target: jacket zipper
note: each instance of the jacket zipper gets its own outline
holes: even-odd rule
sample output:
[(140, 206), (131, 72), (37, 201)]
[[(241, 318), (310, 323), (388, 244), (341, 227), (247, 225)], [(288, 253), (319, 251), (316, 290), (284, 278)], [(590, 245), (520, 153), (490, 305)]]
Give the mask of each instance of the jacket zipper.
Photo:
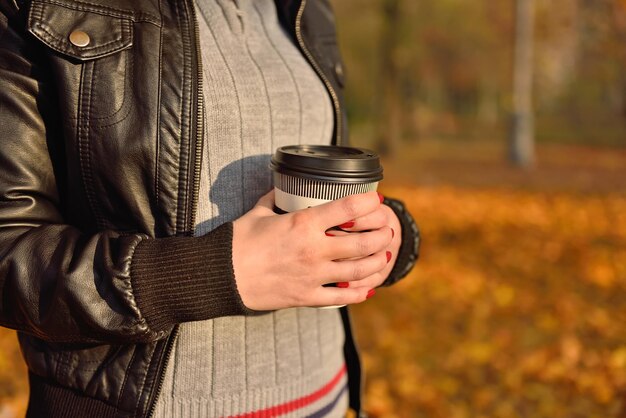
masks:
[[(196, 109), (195, 121), (194, 157), (192, 184), (193, 188), (191, 198), (187, 207), (188, 219), (186, 226), (186, 235), (192, 236), (194, 232), (200, 183), (203, 141), (203, 117), (204, 107), (202, 91), (203, 87), (201, 55), (199, 44), (199, 29), (195, 9), (193, 6), (189, 7), (190, 12), (189, 15), (193, 23), (193, 33), (190, 39), (195, 50), (195, 62), (192, 62), (196, 72), (196, 93), (193, 101)], [(147, 417), (150, 418), (154, 415), (157, 402), (163, 387), (166, 371), (174, 344), (177, 338), (179, 331), (179, 325), (175, 325), (169, 337), (161, 365), (160, 372), (156, 389)]]
[(333, 104), (335, 114), (336, 126), (336, 133), (335, 137), (337, 146), (342, 143), (342, 127), (343, 123), (341, 115), (340, 105), (337, 93), (330, 82), (321, 69), (306, 45), (301, 33), (301, 21), (304, 9), (306, 5), (306, 0), (302, 0), (297, 13), (295, 25), (295, 32), (297, 41), (303, 53), (318, 75), (325, 85), (331, 97)]
[(175, 325), (170, 335), (169, 335), (163, 358), (160, 361), (161, 365), (160, 372), (157, 384), (149, 410), (146, 416), (147, 418), (151, 418), (155, 412), (158, 399), (162, 390), (165, 378), (166, 370), (173, 348), (175, 342), (179, 331), (179, 325)]
[(187, 227), (187, 232), (191, 237), (194, 233), (199, 193), (203, 146), (204, 138), (204, 110), (203, 87), (203, 73), (201, 57), (198, 23), (194, 5), (190, 9), (193, 22), (193, 35), (192, 40), (195, 50), (195, 58), (194, 67), (196, 70), (196, 76), (197, 88), (194, 102), (196, 111), (195, 126), (195, 149), (194, 160), (193, 189), (188, 210), (189, 215)]
[[(192, 195), (186, 212), (189, 213), (186, 231), (187, 235), (193, 235), (195, 224), (197, 205), (198, 201), (203, 141), (203, 128), (202, 124), (203, 116), (203, 101), (202, 90), (203, 86), (202, 73), (202, 65), (200, 60), (199, 35), (198, 24), (194, 8), (190, 6), (190, 15), (194, 23), (192, 41), (194, 45), (196, 56), (195, 68), (197, 72), (196, 77), (197, 89), (194, 102), (196, 106), (195, 131), (195, 143), (193, 186)], [(301, 32), (301, 19), (307, 0), (302, 0), (296, 18), (296, 38), (305, 56), (325, 85), (332, 99), (336, 121), (336, 141), (339, 145), (342, 139), (342, 123), (339, 100), (336, 91), (317, 63), (304, 42)], [(147, 417), (151, 418), (156, 410), (156, 404), (164, 383), (166, 369), (179, 331), (179, 326), (176, 324), (168, 340), (156, 389)]]
[[(304, 42), (301, 32), (301, 21), (303, 12), (306, 5), (306, 0), (301, 1), (296, 18), (296, 38), (299, 45), (305, 56), (327, 88), (332, 100), (335, 113), (336, 125), (336, 133), (335, 137), (337, 146), (342, 143), (342, 126), (343, 124), (338, 96), (332, 85), (319, 66)], [(350, 408), (354, 407), (358, 417), (367, 416), (361, 409), (361, 390), (362, 383), (360, 361), (356, 349), (352, 335), (349, 314), (347, 307), (340, 308), (344, 313), (345, 318), (342, 319), (349, 333), (348, 337), (350, 340), (350, 353), (357, 362), (358, 366), (358, 373), (354, 376), (357, 378), (359, 386), (357, 397), (358, 401), (353, 405), (351, 400)]]

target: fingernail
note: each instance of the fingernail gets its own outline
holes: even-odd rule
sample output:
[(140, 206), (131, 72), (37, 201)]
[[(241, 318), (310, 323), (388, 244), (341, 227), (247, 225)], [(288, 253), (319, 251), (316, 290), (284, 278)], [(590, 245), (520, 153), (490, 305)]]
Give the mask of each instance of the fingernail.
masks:
[(346, 222), (343, 224), (339, 225), (339, 229), (340, 228), (344, 229), (351, 228), (355, 225), (355, 221), (353, 220), (351, 221)]
[(387, 251), (386, 254), (387, 262), (389, 262), (390, 261), (392, 257), (392, 253), (389, 251)]
[(367, 294), (366, 299), (368, 299), (372, 297), (376, 293), (375, 290), (376, 289), (370, 289)]
[(393, 228), (391, 228), (392, 239), (393, 237), (394, 239), (395, 233), (395, 232)]
[(349, 282), (339, 282), (336, 284), (338, 288), (348, 288), (349, 286)]
[(326, 231), (325, 234), (325, 235), (331, 237), (332, 237), (336, 236)]
[(384, 199), (384, 196), (379, 192), (377, 192), (379, 199), (380, 203), (383, 203)]

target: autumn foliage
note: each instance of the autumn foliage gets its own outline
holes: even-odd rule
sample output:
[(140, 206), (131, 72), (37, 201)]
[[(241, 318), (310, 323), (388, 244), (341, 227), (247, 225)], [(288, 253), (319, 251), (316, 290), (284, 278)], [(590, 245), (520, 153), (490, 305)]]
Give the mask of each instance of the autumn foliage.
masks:
[[(430, 418), (521, 417), (544, 418), (606, 418), (626, 416), (626, 179), (626, 151), (570, 148), (564, 147), (540, 147), (541, 164), (532, 172), (518, 171), (484, 156), (497, 155), (482, 147), (463, 160), (460, 151), (448, 147), (443, 153), (423, 159), (427, 146), (422, 145), (405, 165), (401, 162), (387, 163), (383, 194), (403, 198), (420, 225), (423, 238), (421, 257), (416, 270), (396, 286), (379, 291), (373, 299), (353, 309), (355, 326), (367, 374), (365, 404), (373, 417), (396, 418), (426, 417)], [(13, 332), (0, 328), (0, 418), (22, 416), (27, 394), (25, 374)], [(462, 143), (463, 153), (472, 148)]]
[(0, 418), (8, 418), (21, 417), (25, 414), (28, 391), (27, 387), (26, 368), (21, 357), (14, 330), (13, 331), (0, 327)]
[(419, 220), (424, 238), (420, 265), (407, 279), (356, 309), (358, 332), (368, 376), (366, 405), (374, 417), (531, 417), (535, 418), (580, 417), (622, 417), (626, 411), (626, 196), (620, 193), (593, 195), (539, 191), (514, 191), (437, 186), (433, 187), (388, 187), (384, 193), (404, 197), (409, 207)]

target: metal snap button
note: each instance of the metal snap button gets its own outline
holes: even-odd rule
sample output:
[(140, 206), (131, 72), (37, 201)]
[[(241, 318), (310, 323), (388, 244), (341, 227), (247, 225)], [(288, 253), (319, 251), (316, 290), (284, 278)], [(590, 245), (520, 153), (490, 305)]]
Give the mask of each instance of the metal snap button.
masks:
[(74, 45), (78, 47), (83, 47), (87, 46), (90, 42), (90, 38), (88, 34), (83, 31), (77, 30), (74, 31), (69, 34), (69, 41)]
[(334, 67), (334, 71), (338, 82), (340, 87), (344, 87), (344, 72), (342, 64), (339, 62), (337, 62)]
[(336, 74), (338, 78), (343, 78), (344, 74), (343, 67), (340, 62), (337, 62), (334, 67), (335, 73)]

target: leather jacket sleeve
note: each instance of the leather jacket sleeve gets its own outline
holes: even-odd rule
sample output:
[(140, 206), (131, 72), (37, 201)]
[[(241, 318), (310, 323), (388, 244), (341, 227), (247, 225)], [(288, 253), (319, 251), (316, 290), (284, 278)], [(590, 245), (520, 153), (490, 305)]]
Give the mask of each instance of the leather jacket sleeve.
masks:
[(250, 313), (240, 300), (234, 280), (231, 258), (232, 224), (226, 224), (203, 237), (177, 237), (157, 239), (138, 233), (124, 234), (110, 230), (86, 232), (66, 220), (61, 196), (62, 184), (57, 180), (59, 161), (63, 161), (63, 155), (57, 155), (59, 139), (56, 121), (42, 110), (55, 108), (53, 89), (20, 47), (25, 43), (22, 32), (13, 28), (4, 14), (0, 13), (0, 325), (20, 330), (48, 341), (125, 343), (150, 341), (164, 337), (174, 324), (186, 321), (206, 319), (219, 316)]
[(421, 238), (419, 229), (414, 219), (408, 211), (402, 201), (395, 199), (385, 197), (384, 203), (391, 208), (398, 218), (401, 225), (402, 241), (394, 267), (385, 281), (381, 286), (389, 286), (394, 284), (406, 276), (413, 268), (418, 261)]

